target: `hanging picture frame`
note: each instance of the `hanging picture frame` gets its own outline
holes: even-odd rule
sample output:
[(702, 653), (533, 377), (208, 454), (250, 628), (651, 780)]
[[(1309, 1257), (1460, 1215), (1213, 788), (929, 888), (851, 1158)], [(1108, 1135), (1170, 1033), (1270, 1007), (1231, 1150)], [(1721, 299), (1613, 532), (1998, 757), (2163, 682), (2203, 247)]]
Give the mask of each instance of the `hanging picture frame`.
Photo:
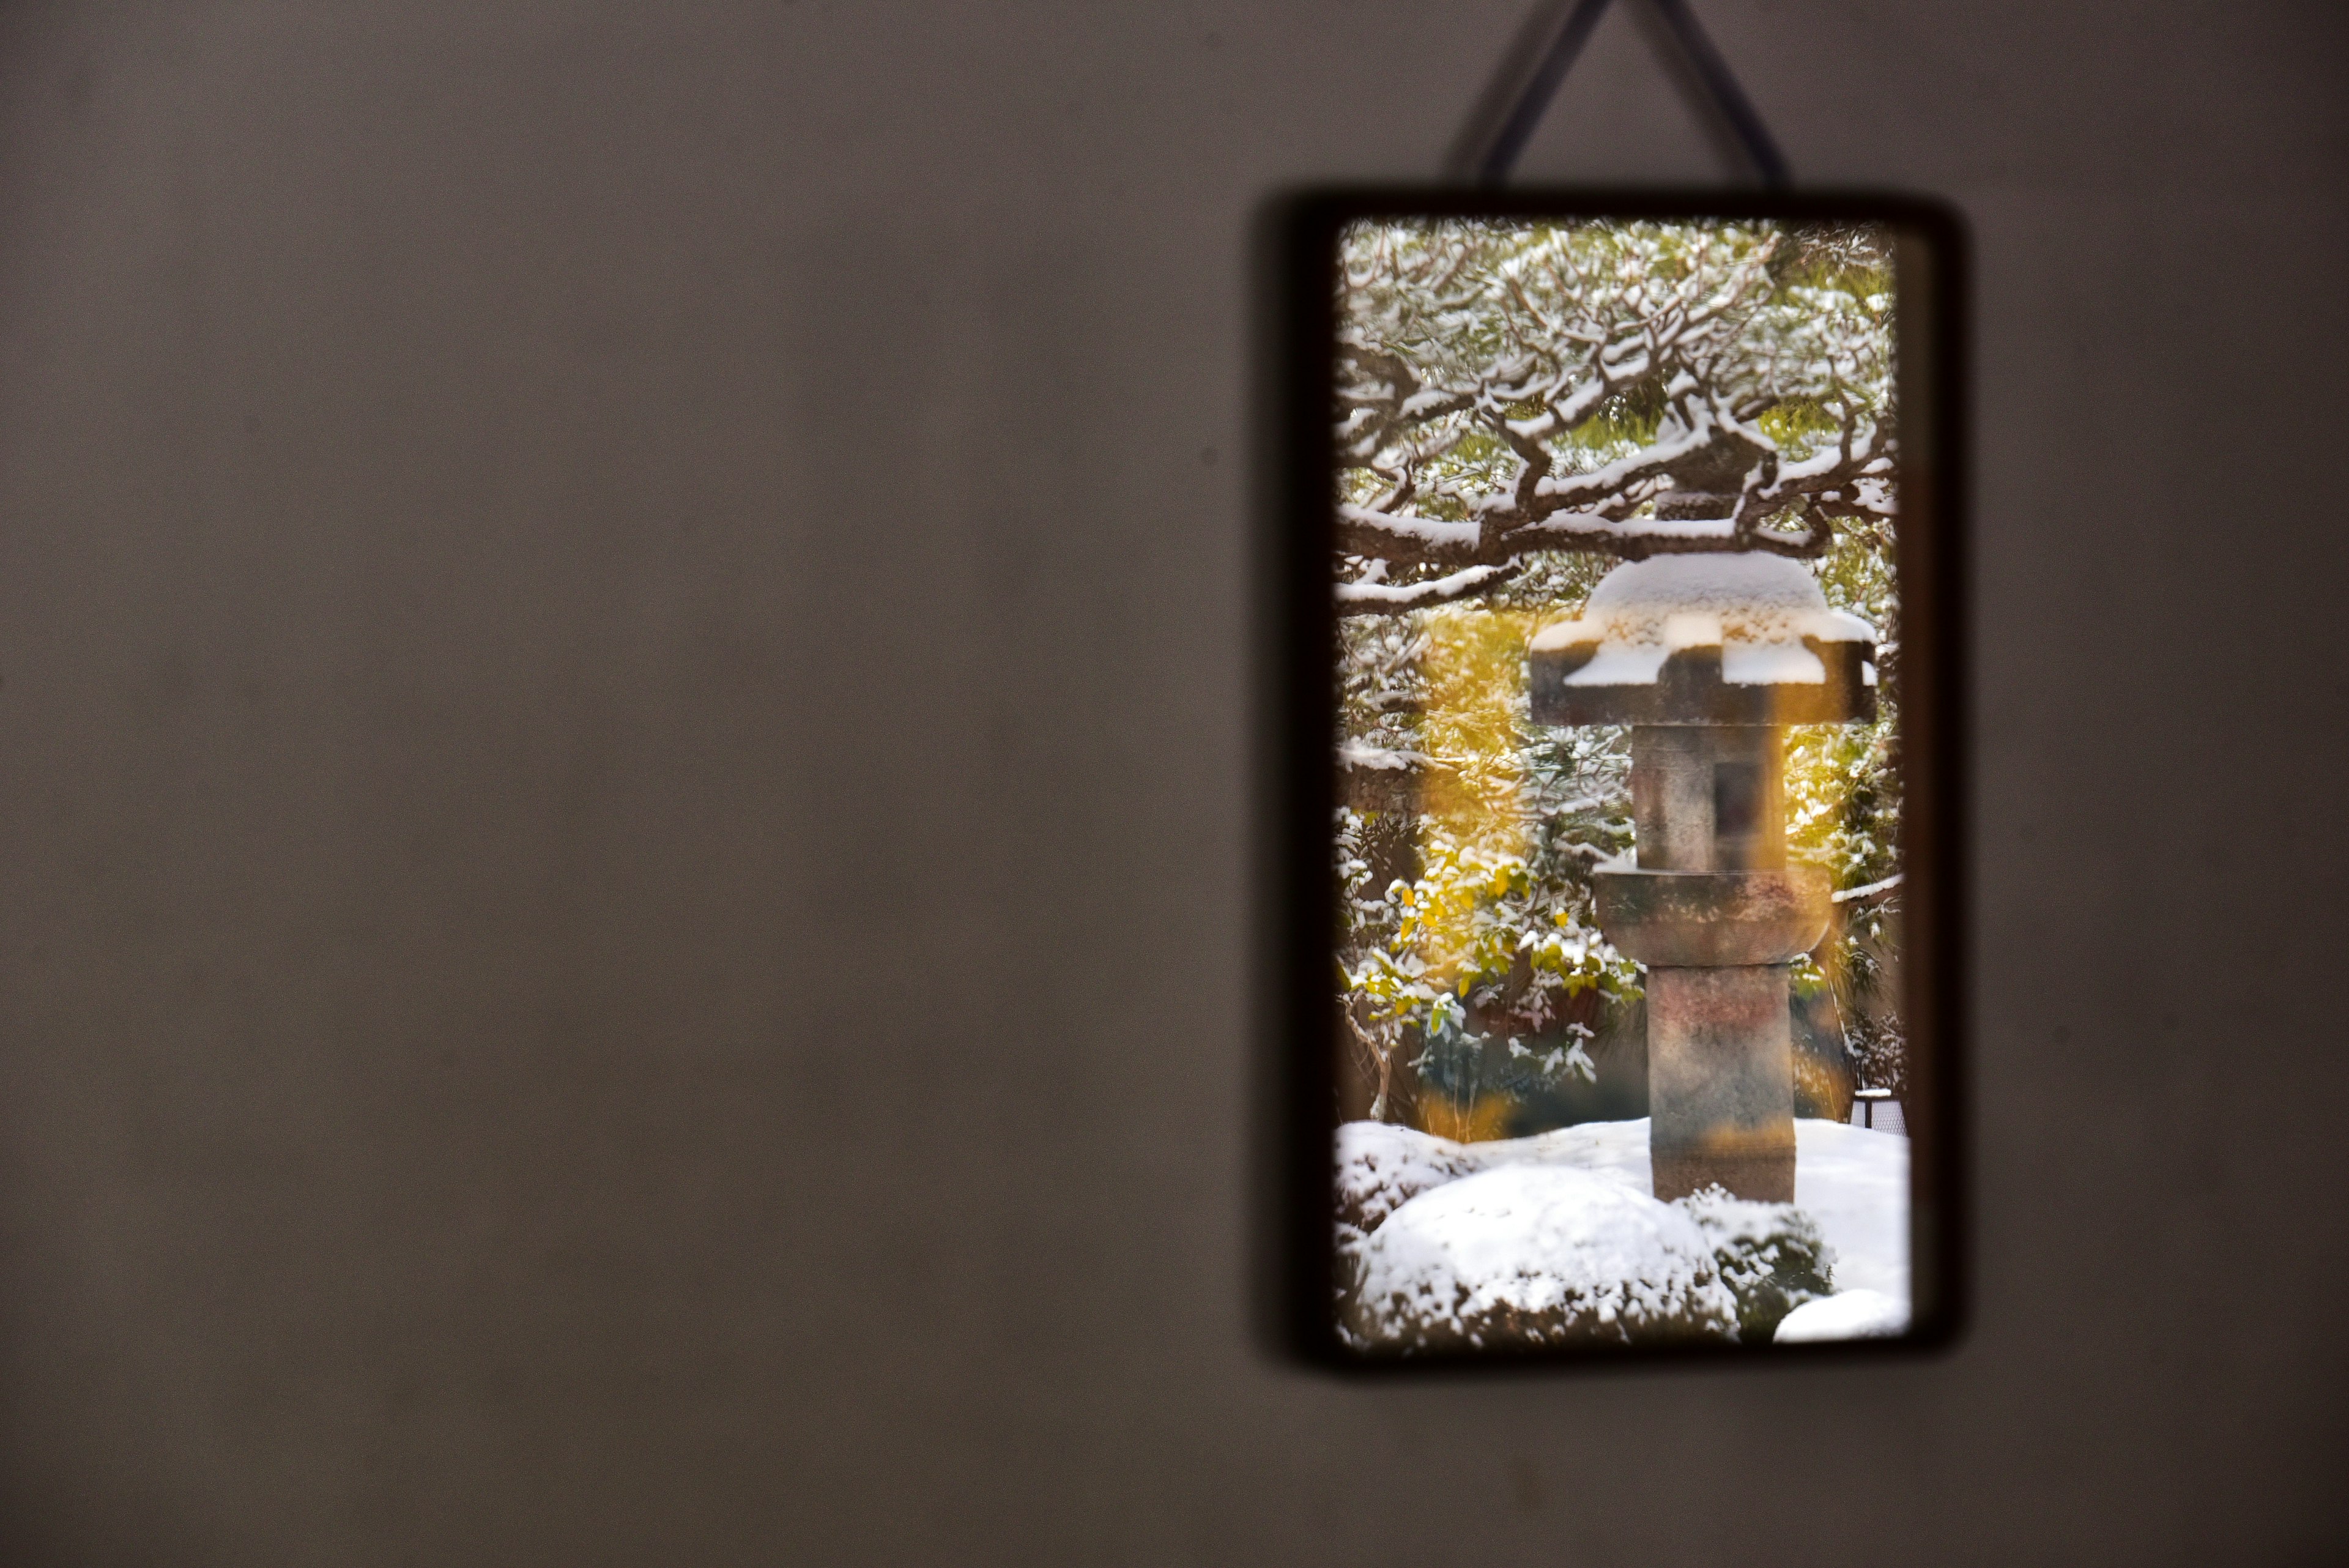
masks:
[(1722, 1355), (1775, 1357), (1937, 1345), (1957, 1332), (1962, 1302), (1963, 242), (1954, 213), (1933, 202), (1882, 195), (1361, 190), (1302, 198), (1282, 218), (1288, 353), (1274, 833), (1285, 1319), (1289, 1345), (1319, 1361), (1361, 1369)]

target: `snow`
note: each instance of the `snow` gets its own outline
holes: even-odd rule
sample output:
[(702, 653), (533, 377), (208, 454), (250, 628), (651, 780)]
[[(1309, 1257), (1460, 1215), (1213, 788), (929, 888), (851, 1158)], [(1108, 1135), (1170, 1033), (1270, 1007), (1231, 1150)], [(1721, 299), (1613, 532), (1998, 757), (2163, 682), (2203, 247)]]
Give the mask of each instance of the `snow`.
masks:
[(1477, 524), (1427, 518), (1414, 514), (1382, 512), (1350, 503), (1341, 503), (1337, 509), (1341, 518), (1403, 537), (1435, 545), (1474, 546), (1479, 540), (1481, 531)]
[(1597, 645), (1593, 658), (1565, 678), (1569, 686), (1653, 684), (1671, 651), (1716, 645), (1723, 649), (1723, 680), (1739, 685), (1824, 684), (1828, 678), (1824, 662), (1804, 641), (1874, 643), (1874, 630), (1860, 618), (1829, 608), (1816, 577), (1798, 561), (1757, 551), (1662, 555), (1618, 566), (1593, 589), (1579, 618), (1546, 627), (1530, 640), (1535, 652)]
[(1734, 1332), (1736, 1300), (1714, 1275), (1713, 1246), (1688, 1214), (1596, 1173), (1567, 1165), (1504, 1165), (1439, 1186), (1405, 1203), (1371, 1237), (1364, 1250), (1361, 1289), (1367, 1329), (1379, 1335), (1426, 1334), (1475, 1339), (1482, 1324), (1537, 1314), (1587, 1323), (1602, 1337), (1627, 1338), (1645, 1328), (1670, 1328), (1725, 1338)]
[[(1709, 407), (1697, 405), (1697, 424), (1675, 438), (1660, 439), (1640, 450), (1588, 472), (1546, 475), (1536, 483), (1536, 494), (1546, 496), (1606, 496), (1619, 491), (1641, 474), (1673, 466), (1674, 462), (1701, 450), (1714, 439), (1715, 425)], [(1614, 372), (1619, 382), (1626, 378), (1623, 369)]]
[(1801, 644), (1729, 645), (1723, 651), (1723, 680), (1731, 685), (1825, 684), (1827, 676), (1825, 666), (1818, 657)]
[(1897, 1335), (1907, 1332), (1911, 1313), (1905, 1298), (1897, 1298), (1868, 1289), (1853, 1289), (1800, 1304), (1777, 1324), (1774, 1344), (1804, 1343)]
[(1341, 1220), (1366, 1232), (1377, 1229), (1395, 1208), (1420, 1193), (1483, 1168), (1477, 1146), (1464, 1145), (1398, 1125), (1362, 1121), (1341, 1124), (1337, 1136), (1340, 1210)]
[(1392, 771), (1408, 771), (1429, 763), (1430, 759), (1421, 752), (1378, 747), (1361, 741), (1348, 740), (1339, 747), (1340, 763), (1347, 767)]
[(1732, 517), (1710, 518), (1651, 518), (1640, 519), (1635, 525), (1623, 528), (1619, 531), (1647, 536), (1668, 537), (1733, 537), (1735, 532), (1735, 520)]
[(1839, 1293), (1856, 1289), (1878, 1292), (1906, 1305), (1910, 1296), (1909, 1139), (1895, 1134), (1812, 1118), (1798, 1118), (1795, 1206), (1812, 1214), (1837, 1256), (1834, 1278)]
[(1467, 593), (1504, 570), (1498, 566), (1474, 566), (1433, 580), (1401, 586), (1364, 581), (1337, 584), (1334, 596), (1341, 602), (1373, 602), (1404, 606), (1438, 602)]
[(1774, 488), (1781, 490), (1796, 482), (1830, 472), (1839, 465), (1854, 457), (1864, 458), (1873, 449), (1878, 432), (1872, 426), (1857, 432), (1849, 448), (1848, 454), (1841, 444), (1823, 447), (1807, 459), (1781, 462)]
[[(1589, 1194), (1608, 1189), (1657, 1208), (1652, 1198), (1647, 1118), (1588, 1123), (1524, 1138), (1463, 1144), (1403, 1127), (1367, 1122), (1345, 1123), (1336, 1134), (1341, 1244), (1370, 1267), (1392, 1223), (1412, 1213), (1411, 1241), (1383, 1268), (1429, 1269), (1439, 1255), (1484, 1262), (1497, 1259), (1500, 1196), (1506, 1194), (1526, 1246), (1547, 1246), (1574, 1233), (1568, 1221), (1542, 1219), (1528, 1206), (1539, 1193), (1566, 1203), (1597, 1202)], [(1810, 1215), (1833, 1252), (1837, 1297), (1865, 1292), (1908, 1313), (1909, 1292), (1909, 1142), (1894, 1133), (1797, 1117), (1795, 1206)], [(1473, 1178), (1519, 1168), (1571, 1171), (1587, 1179), (1570, 1183), (1505, 1184), (1423, 1211), (1419, 1205)], [(1440, 1253), (1423, 1221), (1453, 1213), (1453, 1204), (1464, 1204), (1462, 1223), (1474, 1234), (1454, 1253)], [(1503, 1304), (1509, 1292), (1534, 1288), (1505, 1282), (1529, 1277), (1516, 1264), (1500, 1262), (1502, 1283), (1479, 1300)]]
[(1583, 612), (1585, 619), (1602, 623), (1610, 640), (1643, 643), (1661, 641), (1666, 618), (1693, 611), (1712, 612), (1722, 619), (1726, 635), (1740, 640), (1780, 642), (1796, 640), (1809, 623), (1831, 614), (1816, 577), (1796, 560), (1756, 551), (1661, 555), (1616, 566), (1593, 590)]
[(1599, 1172), (1640, 1193), (1651, 1191), (1651, 1174), (1649, 1155), (1649, 1119), (1586, 1123), (1523, 1138), (1471, 1145), (1487, 1163), (1523, 1159), (1565, 1163)]
[(1838, 903), (1852, 901), (1871, 897), (1900, 886), (1905, 877), (1905, 873), (1897, 872), (1877, 882), (1837, 891), (1831, 895), (1832, 901)]
[(1537, 633), (1529, 641), (1529, 648), (1535, 651), (1543, 651), (1597, 642), (1602, 639), (1605, 634), (1604, 627), (1580, 620), (1570, 620), (1553, 623)]
[(1716, 614), (1700, 611), (1671, 614), (1664, 618), (1663, 639), (1666, 647), (1675, 650), (1692, 648), (1720, 646), (1725, 641), (1722, 618)]
[(1589, 660), (1565, 677), (1563, 683), (1569, 686), (1651, 684), (1659, 679), (1663, 664), (1672, 650), (1663, 646), (1642, 648), (1602, 645), (1599, 652)]

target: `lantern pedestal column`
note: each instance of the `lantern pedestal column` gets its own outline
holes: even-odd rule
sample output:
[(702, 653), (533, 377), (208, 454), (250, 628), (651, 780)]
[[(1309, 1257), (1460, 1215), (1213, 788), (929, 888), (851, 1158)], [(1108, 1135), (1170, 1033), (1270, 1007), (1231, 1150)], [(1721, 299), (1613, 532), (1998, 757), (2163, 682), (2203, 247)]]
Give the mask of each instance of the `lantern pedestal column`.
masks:
[(1653, 1191), (1671, 1199), (1714, 1185), (1749, 1200), (1792, 1201), (1795, 1169), (1792, 1037), (1788, 965), (1824, 937), (1828, 919), (1832, 885), (1824, 870), (1798, 866), (1764, 871), (1697, 872), (1640, 869), (1602, 872), (1596, 878), (1599, 925), (1619, 951), (1646, 966), (1648, 1065)]

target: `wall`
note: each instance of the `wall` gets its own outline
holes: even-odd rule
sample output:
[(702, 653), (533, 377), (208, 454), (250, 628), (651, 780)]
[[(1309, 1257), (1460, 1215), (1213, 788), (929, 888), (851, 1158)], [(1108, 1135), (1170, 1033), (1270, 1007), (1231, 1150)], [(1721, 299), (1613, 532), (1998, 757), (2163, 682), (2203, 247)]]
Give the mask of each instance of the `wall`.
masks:
[[(1930, 1362), (1351, 1386), (1264, 1359), (1247, 1333), (1250, 485), (1250, 217), (1291, 182), (1432, 174), (1522, 16), (1516, 3), (1123, 6), (354, 2), (13, 7), (0, 15), (0, 1551), (13, 1563), (255, 1564), (2322, 1562), (2344, 1547), (2338, 965), (2344, 909), (2342, 420), (2348, 143), (2343, 24), (2330, 8), (1707, 0), (1702, 10), (1806, 178), (1940, 191), (1971, 213), (1979, 248), (1978, 1285), (1971, 1338)], [(1620, 19), (1609, 21), (1526, 166), (1531, 175), (1713, 177), (1707, 151)]]

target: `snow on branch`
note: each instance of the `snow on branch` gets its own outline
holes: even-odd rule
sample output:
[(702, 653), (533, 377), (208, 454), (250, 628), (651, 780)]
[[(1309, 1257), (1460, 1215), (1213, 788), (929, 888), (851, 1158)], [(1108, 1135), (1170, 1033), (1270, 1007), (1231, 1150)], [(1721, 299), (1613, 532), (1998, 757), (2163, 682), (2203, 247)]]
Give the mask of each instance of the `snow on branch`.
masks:
[(1896, 873), (1889, 877), (1863, 886), (1837, 891), (1831, 895), (1832, 901), (1837, 903), (1856, 902), (1878, 897), (1896, 888), (1902, 883), (1905, 874)]
[(1486, 590), (1515, 573), (1506, 566), (1476, 566), (1434, 579), (1406, 585), (1356, 581), (1338, 584), (1335, 591), (1342, 614), (1357, 607), (1374, 611), (1423, 608), (1467, 597)]
[(1414, 565), (1475, 564), (1479, 560), (1482, 529), (1475, 523), (1446, 521), (1411, 514), (1379, 512), (1350, 503), (1339, 506), (1339, 548), (1342, 554), (1383, 559), (1392, 563)]
[(1441, 220), (1361, 225), (1343, 249), (1336, 418), (1341, 473), (1337, 551), (1369, 566), (1339, 592), (1350, 613), (1394, 612), (1490, 592), (1516, 575), (1528, 554), (1568, 549), (1630, 559), (1665, 552), (1742, 550), (1814, 559), (1829, 548), (1838, 523), (1869, 524), (1892, 514), (1889, 308), (1880, 253), (1825, 250), (1799, 231), (1775, 224), (1520, 223)]

